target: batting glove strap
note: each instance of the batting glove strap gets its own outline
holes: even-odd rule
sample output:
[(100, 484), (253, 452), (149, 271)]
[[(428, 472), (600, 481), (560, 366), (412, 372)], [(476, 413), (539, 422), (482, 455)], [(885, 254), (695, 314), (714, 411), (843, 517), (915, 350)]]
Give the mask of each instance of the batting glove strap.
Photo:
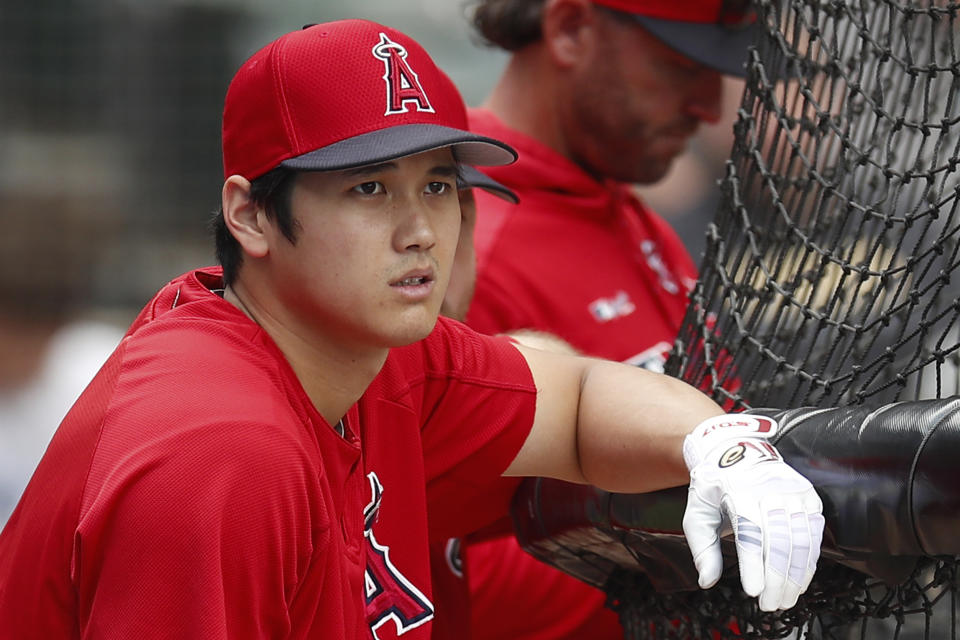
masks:
[(700, 587), (709, 588), (719, 580), (723, 566), (720, 544), (721, 527), (728, 522), (734, 533), (742, 585), (747, 594), (759, 597), (759, 607), (765, 611), (791, 608), (810, 583), (819, 557), (824, 522), (821, 501), (810, 482), (785, 463), (767, 438), (777, 431), (777, 423), (769, 418), (739, 414), (710, 419), (697, 427), (684, 441), (684, 457), (692, 475), (683, 526), (699, 576)]
[(708, 419), (700, 423), (684, 440), (683, 453), (688, 469), (692, 470), (712, 451), (730, 441), (747, 438), (769, 439), (777, 433), (779, 426), (774, 419), (764, 416), (744, 414), (727, 414)]

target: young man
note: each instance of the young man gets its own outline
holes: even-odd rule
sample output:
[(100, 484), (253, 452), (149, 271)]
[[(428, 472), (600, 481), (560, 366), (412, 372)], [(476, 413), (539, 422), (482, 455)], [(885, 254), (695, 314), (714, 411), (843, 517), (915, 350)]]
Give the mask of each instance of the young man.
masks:
[[(545, 331), (562, 338), (584, 353), (661, 371), (681, 323), (697, 268), (673, 229), (635, 196), (634, 183), (650, 184), (661, 180), (701, 122), (713, 123), (721, 116), (722, 74), (744, 75), (748, 47), (756, 35), (755, 17), (746, 1), (694, 0), (670, 3), (653, 0), (478, 0), (473, 22), (486, 41), (512, 52), (504, 71), (482, 108), (470, 110), (470, 130), (510, 142), (521, 154), (517, 164), (486, 171), (520, 196), (518, 207), (478, 193), (477, 248), (478, 282), (468, 317), (469, 326), (487, 334), (532, 330)], [(468, 545), (465, 557), (473, 594), (474, 640), (506, 637), (531, 639), (565, 638), (621, 638), (623, 633), (613, 612), (604, 607), (604, 594), (532, 559), (508, 536), (494, 543)]]
[(195, 270), (172, 281), (144, 308), (117, 349), (62, 423), (0, 539), (0, 630), (16, 638), (429, 638), (434, 614), (429, 542), (469, 533), (503, 516), (519, 475), (542, 475), (632, 492), (691, 482), (686, 531), (704, 586), (718, 579), (721, 568), (718, 533), (724, 513), (738, 530), (744, 587), (766, 608), (789, 607), (809, 582), (819, 553), (821, 505), (811, 485), (778, 457), (765, 438), (777, 426), (761, 420), (723, 416), (714, 402), (679, 381), (619, 364), (546, 353), (475, 333), (458, 323), (437, 317), (459, 236), (458, 164), (505, 164), (515, 157), (507, 145), (463, 130), (455, 106), (460, 96), (444, 88), (439, 71), (422, 48), (400, 32), (370, 22), (353, 20), (316, 25), (285, 35), (254, 54), (236, 74), (226, 96), (223, 130), (225, 175), (216, 244), (222, 267)]

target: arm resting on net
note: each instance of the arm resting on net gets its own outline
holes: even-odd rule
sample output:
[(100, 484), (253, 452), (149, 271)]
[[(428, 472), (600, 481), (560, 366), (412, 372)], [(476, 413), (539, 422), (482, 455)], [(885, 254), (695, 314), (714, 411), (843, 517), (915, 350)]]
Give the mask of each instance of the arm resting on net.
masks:
[[(823, 502), (826, 524), (821, 559), (836, 561), (882, 579), (894, 582), (912, 570), (919, 556), (960, 555), (960, 467), (956, 461), (960, 448), (960, 398), (895, 403), (876, 409), (857, 407), (828, 409), (754, 410), (750, 413), (771, 416), (781, 424), (775, 444), (786, 461), (812, 482)], [(548, 479), (527, 479), (515, 497), (513, 512), (515, 531), (522, 546), (533, 555), (593, 585), (602, 586), (613, 571), (643, 571), (657, 588), (665, 591), (697, 589), (697, 575), (680, 528), (687, 496), (686, 487), (643, 494), (618, 494)], [(724, 555), (734, 564), (734, 551), (729, 536), (725, 536)]]

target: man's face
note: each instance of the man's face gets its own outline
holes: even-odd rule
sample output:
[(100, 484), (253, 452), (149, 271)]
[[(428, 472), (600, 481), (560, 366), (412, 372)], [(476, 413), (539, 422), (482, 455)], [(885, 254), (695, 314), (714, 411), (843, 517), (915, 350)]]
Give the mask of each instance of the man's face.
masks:
[(372, 348), (399, 346), (425, 337), (433, 329), (447, 283), (458, 239), (460, 224), (455, 164), (450, 149), (441, 149), (357, 169), (333, 172), (306, 172), (299, 175), (292, 194), (292, 210), (297, 232), (296, 243), (290, 243), (275, 227), (271, 227), (269, 270), (272, 287), (288, 322), (312, 338), (321, 336), (343, 347)]
[(687, 142), (701, 122), (716, 122), (721, 114), (722, 78), (719, 73), (702, 66), (671, 49), (628, 18), (603, 11), (597, 11), (598, 40), (585, 61), (572, 70), (568, 88), (570, 101), (559, 107), (563, 114), (569, 153), (575, 161), (596, 177), (643, 184), (655, 183), (665, 176), (673, 159), (683, 151)]

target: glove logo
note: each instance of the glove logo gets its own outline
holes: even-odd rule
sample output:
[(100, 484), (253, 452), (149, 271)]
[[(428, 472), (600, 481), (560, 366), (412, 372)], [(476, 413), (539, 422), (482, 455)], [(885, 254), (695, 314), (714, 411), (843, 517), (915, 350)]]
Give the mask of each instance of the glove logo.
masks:
[(727, 449), (720, 457), (717, 464), (721, 468), (728, 468), (744, 460), (747, 456), (748, 452), (752, 452), (752, 457), (754, 457), (756, 462), (777, 461), (781, 459), (776, 449), (771, 445), (765, 441), (742, 441)]
[(721, 456), (718, 463), (720, 468), (727, 468), (742, 461), (745, 457), (746, 447), (742, 444), (738, 444), (726, 450)]

